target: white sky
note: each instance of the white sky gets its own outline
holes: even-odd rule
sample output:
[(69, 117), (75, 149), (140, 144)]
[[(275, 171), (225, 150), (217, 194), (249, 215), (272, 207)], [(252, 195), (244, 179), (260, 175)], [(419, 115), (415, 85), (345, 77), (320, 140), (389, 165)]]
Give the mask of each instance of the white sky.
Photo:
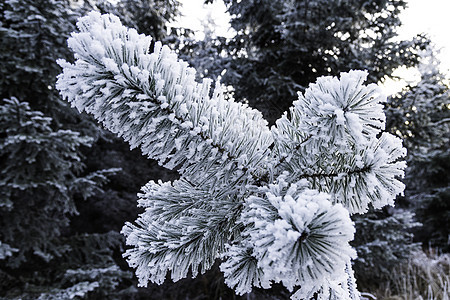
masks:
[(399, 32), (400, 37), (410, 38), (411, 37), (418, 33), (424, 32), (430, 35), (433, 42), (437, 45), (438, 49), (441, 48), (440, 58), (442, 62), (443, 71), (446, 70), (447, 74), (450, 67), (450, 0), (408, 0), (408, 8), (402, 13), (401, 18), (403, 25)]
[[(408, 0), (408, 7), (401, 15), (401, 20), (403, 24), (399, 29), (399, 38), (404, 39), (411, 38), (417, 34), (422, 33), (427, 33), (439, 52), (437, 56), (441, 63), (441, 70), (450, 78), (450, 0)], [(400, 68), (393, 74), (405, 78), (397, 83), (391, 80), (387, 81), (384, 85), (387, 94), (391, 94), (400, 91), (403, 86), (407, 83), (417, 81), (419, 77), (418, 72), (414, 70), (408, 70), (405, 68)]]
[[(450, 76), (450, 0), (408, 0), (408, 8), (401, 15), (401, 20), (403, 24), (399, 29), (399, 38), (404, 39), (411, 38), (419, 33), (427, 33), (440, 51), (438, 58), (442, 61), (441, 70)], [(206, 19), (209, 12), (217, 26), (216, 29), (217, 35), (230, 37), (234, 34), (227, 25), (230, 18), (222, 1), (216, 0), (213, 5), (203, 5), (204, 0), (184, 0), (181, 11), (184, 16), (174, 25), (191, 28), (196, 31), (197, 38), (201, 39), (203, 36), (202, 32), (203, 28), (202, 21)], [(405, 83), (417, 80), (417, 74), (416, 72), (402, 68), (394, 74), (406, 78), (401, 82), (394, 82), (390, 81), (385, 83), (386, 93), (390, 94), (400, 90)]]
[(223, 1), (217, 0), (211, 5), (204, 5), (204, 0), (182, 0), (181, 14), (184, 16), (174, 23), (174, 26), (186, 27), (195, 31), (198, 39), (203, 39), (203, 28), (202, 21), (207, 19), (209, 13), (216, 24), (216, 34), (219, 36), (231, 37), (233, 34), (228, 24), (230, 20), (230, 15), (226, 12), (226, 8)]

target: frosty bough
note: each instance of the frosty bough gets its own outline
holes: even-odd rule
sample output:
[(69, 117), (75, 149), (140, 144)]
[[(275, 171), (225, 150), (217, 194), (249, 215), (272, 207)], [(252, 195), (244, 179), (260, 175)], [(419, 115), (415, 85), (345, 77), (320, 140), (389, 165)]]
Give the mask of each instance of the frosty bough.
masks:
[(131, 247), (124, 255), (135, 269), (142, 287), (150, 281), (162, 284), (168, 272), (174, 281), (186, 277), (190, 269), (193, 276), (210, 268), (216, 259), (221, 258), (226, 283), (240, 294), (250, 292), (253, 286), (267, 288), (274, 282), (280, 282), (294, 292), (293, 299), (308, 299), (314, 295), (321, 299), (355, 299), (359, 297), (354, 283), (351, 261), (355, 253), (348, 243), (353, 239), (354, 227), (348, 214), (365, 212), (370, 205), (376, 208), (393, 204), (393, 199), (405, 188), (398, 178), (404, 175), (405, 161), (398, 161), (406, 154), (400, 140), (387, 133), (382, 133), (385, 119), (381, 102), (385, 101), (375, 84), (363, 85), (368, 73), (361, 71), (350, 71), (337, 77), (321, 77), (302, 94), (287, 114), (283, 115), (270, 130), (260, 113), (243, 104), (225, 100), (219, 83), (210, 91), (211, 79), (195, 82), (195, 71), (177, 57), (168, 47), (156, 42), (153, 51), (149, 52), (151, 39), (123, 26), (117, 17), (92, 12), (78, 21), (79, 33), (73, 33), (68, 43), (75, 54), (75, 64), (59, 60), (64, 72), (58, 77), (57, 88), (77, 109), (91, 114), (107, 128), (125, 139), (133, 147), (140, 147), (143, 153), (168, 168), (177, 170), (181, 178), (173, 182), (150, 182), (144, 186), (138, 202), (145, 210), (133, 224), (127, 222), (122, 231)]

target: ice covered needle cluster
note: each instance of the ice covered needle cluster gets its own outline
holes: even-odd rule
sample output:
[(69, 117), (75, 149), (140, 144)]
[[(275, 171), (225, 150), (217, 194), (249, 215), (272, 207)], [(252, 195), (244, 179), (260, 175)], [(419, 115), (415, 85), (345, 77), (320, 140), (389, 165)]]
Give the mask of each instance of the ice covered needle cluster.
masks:
[(122, 137), (133, 147), (140, 147), (144, 155), (156, 160), (164, 167), (177, 170), (181, 177), (173, 182), (150, 182), (142, 188), (138, 202), (145, 210), (134, 223), (126, 223), (122, 231), (131, 247), (123, 254), (136, 271), (141, 287), (149, 282), (163, 283), (168, 273), (174, 281), (208, 270), (220, 257), (226, 283), (240, 294), (250, 292), (253, 286), (268, 288), (275, 282), (280, 282), (293, 292), (293, 299), (359, 299), (350, 264), (355, 254), (348, 243), (353, 239), (354, 227), (349, 216), (353, 213), (364, 213), (371, 204), (375, 208), (393, 204), (394, 197), (405, 189), (400, 181), (405, 165), (401, 159), (405, 154), (400, 140), (387, 133), (380, 133), (384, 129), (383, 98), (376, 85), (363, 85), (368, 73), (361, 71), (350, 71), (337, 77), (321, 77), (295, 101), (289, 113), (283, 115), (270, 130), (259, 112), (232, 100), (225, 100), (219, 83), (210, 91), (211, 79), (195, 82), (195, 71), (177, 57), (173, 51), (157, 42), (151, 48), (151, 39), (123, 26), (117, 17), (92, 12), (78, 21), (79, 32), (73, 33), (68, 43), (75, 55), (75, 62), (58, 61), (64, 71), (58, 78), (57, 87), (63, 96), (77, 109), (91, 114), (108, 129)]

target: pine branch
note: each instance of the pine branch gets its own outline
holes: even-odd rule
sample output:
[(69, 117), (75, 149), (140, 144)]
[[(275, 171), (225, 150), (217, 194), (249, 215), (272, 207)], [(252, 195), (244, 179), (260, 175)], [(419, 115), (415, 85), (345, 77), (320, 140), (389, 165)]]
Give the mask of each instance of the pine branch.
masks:
[(328, 173), (304, 174), (300, 174), (295, 177), (297, 177), (301, 179), (306, 178), (323, 178), (327, 177), (330, 178), (337, 177), (350, 176), (355, 174), (359, 174), (369, 172), (371, 171), (371, 166), (366, 166), (362, 168), (356, 168), (352, 170), (342, 173)]
[[(304, 180), (291, 184), (287, 181), (289, 174), (282, 174), (273, 184), (259, 189), (259, 194), (254, 194), (247, 199), (240, 220), (245, 228), (242, 234), (243, 241), (229, 248), (226, 255), (227, 259), (220, 268), (225, 272), (227, 284), (237, 289), (240, 294), (250, 291), (252, 285), (268, 288), (272, 282), (281, 282), (291, 291), (295, 285), (313, 285), (315, 291), (319, 289), (323, 283), (333, 279), (337, 273), (341, 274), (350, 258), (354, 256), (354, 252), (346, 241), (352, 240), (354, 230), (347, 211), (340, 205), (333, 206), (328, 200), (329, 195), (308, 188), (308, 182)], [(237, 271), (245, 269), (252, 269), (252, 273), (248, 275)], [(257, 264), (253, 263), (256, 258)]]
[[(139, 194), (139, 204), (147, 210), (140, 215), (135, 225), (127, 223), (122, 231), (127, 237), (127, 244), (135, 247), (126, 251), (125, 256), (131, 266), (136, 267), (140, 285), (146, 286), (148, 281), (161, 283), (165, 280), (167, 272), (171, 270), (171, 277), (175, 281), (186, 277), (190, 269), (194, 278), (198, 274), (199, 266), (202, 274), (209, 269), (223, 251), (226, 243), (233, 238), (235, 224), (243, 205), (232, 198), (225, 200), (223, 196), (209, 194), (206, 189), (199, 189), (182, 179), (171, 183), (160, 183), (150, 182), (143, 189), (143, 193)], [(211, 197), (215, 197), (223, 199), (219, 202), (211, 201)]]
[[(385, 97), (380, 94), (374, 85), (362, 85), (368, 73), (353, 71), (347, 74), (342, 73), (340, 80), (334, 77), (319, 78), (317, 83), (311, 85), (293, 106), (290, 111), (289, 118), (286, 114), (276, 122), (276, 127), (272, 128), (275, 143), (273, 151), (278, 160), (274, 172), (290, 171), (292, 182), (302, 179), (308, 179), (312, 187), (331, 194), (334, 202), (341, 203), (352, 213), (361, 213), (367, 211), (369, 204), (378, 207), (393, 203), (394, 198), (405, 188), (396, 178), (402, 177), (405, 164), (397, 161), (406, 154), (400, 140), (386, 133), (379, 138), (376, 137), (384, 127), (384, 116), (381, 103), (385, 101)], [(390, 174), (384, 171), (390, 169)]]
[(290, 289), (301, 286), (292, 298), (316, 295), (320, 299), (357, 299), (357, 294), (352, 289), (352, 275), (348, 267), (354, 252), (349, 245), (354, 229), (348, 213), (364, 212), (370, 204), (376, 207), (392, 204), (395, 196), (403, 191), (404, 186), (397, 178), (402, 176), (406, 163), (398, 160), (406, 154), (399, 139), (385, 133), (377, 137), (384, 128), (384, 117), (381, 104), (385, 99), (374, 85), (363, 85), (368, 73), (357, 71), (342, 73), (340, 78), (322, 77), (312, 84), (287, 113), (269, 130), (260, 113), (232, 100), (225, 100), (219, 83), (210, 94), (211, 81), (205, 78), (201, 84), (195, 82), (195, 71), (178, 59), (172, 50), (156, 41), (152, 54), (148, 52), (151, 39), (123, 26), (116, 17), (92, 12), (77, 23), (80, 33), (74, 33), (68, 43), (75, 53), (75, 64), (59, 61), (64, 70), (58, 78), (57, 87), (73, 106), (92, 114), (107, 128), (121, 136), (133, 147), (140, 147), (144, 154), (170, 169), (177, 169), (182, 178), (172, 183), (149, 182), (140, 194), (139, 205), (145, 208), (135, 224), (127, 223), (122, 230), (132, 248), (125, 252), (129, 264), (136, 269), (140, 285), (145, 286), (150, 281), (162, 283), (169, 271), (174, 281), (186, 277), (190, 270), (193, 276), (208, 269), (220, 255), (226, 260), (221, 267), (226, 277), (226, 283), (241, 294), (251, 291), (253, 286), (268, 288), (274, 282), (281, 282)]
[(275, 169), (280, 168), (281, 165), (287, 160), (288, 160), (294, 156), (301, 148), (303, 144), (309, 141), (312, 137), (312, 135), (308, 135), (302, 142), (295, 144), (297, 145), (293, 148), (292, 152), (287, 155), (282, 155), (281, 157), (275, 165), (274, 167)]
[(211, 81), (206, 78), (201, 85), (194, 81), (195, 71), (187, 66), (185, 62), (177, 60), (176, 55), (167, 47), (157, 42), (153, 53), (147, 53), (150, 39), (122, 26), (116, 17), (109, 15), (101, 16), (95, 12), (77, 22), (81, 33), (74, 33), (68, 44), (75, 51), (77, 60), (74, 65), (59, 60), (65, 71), (58, 78), (57, 87), (73, 106), (92, 114), (110, 130), (120, 135), (134, 147), (140, 146), (144, 154), (159, 161), (164, 166), (171, 169), (176, 168), (182, 175), (187, 174), (191, 181), (202, 185), (204, 181), (216, 181), (218, 186), (235, 180), (245, 174), (240, 185), (245, 186), (250, 172), (254, 172), (269, 155), (272, 138), (268, 128), (260, 113), (236, 102), (224, 100), (220, 85), (218, 83), (211, 97), (209, 92)]

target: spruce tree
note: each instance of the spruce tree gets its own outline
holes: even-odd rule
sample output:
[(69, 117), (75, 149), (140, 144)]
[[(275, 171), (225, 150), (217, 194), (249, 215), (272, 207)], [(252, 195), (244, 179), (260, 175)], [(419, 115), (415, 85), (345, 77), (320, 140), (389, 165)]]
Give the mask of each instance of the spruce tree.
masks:
[(63, 298), (111, 293), (123, 279), (129, 277), (129, 273), (121, 271), (113, 258), (113, 253), (123, 246), (123, 238), (110, 227), (86, 231), (80, 226), (74, 226), (73, 220), (87, 218), (84, 213), (89, 204), (86, 200), (93, 197), (102, 198), (102, 185), (118, 170), (100, 163), (99, 167), (92, 166), (90, 160), (102, 161), (90, 155), (93, 142), (104, 133), (92, 120), (78, 114), (63, 101), (55, 89), (56, 76), (60, 71), (55, 58), (71, 56), (66, 42), (82, 9), (72, 5), (73, 1), (31, 0), (18, 1), (8, 0), (0, 2), (0, 100), (1, 117), (0, 134), (0, 202), (0, 298)]
[[(108, 256), (107, 243), (99, 243), (101, 248), (92, 244), (84, 250), (87, 254), (83, 256), (83, 263), (75, 256), (81, 250), (74, 246), (74, 241), (81, 237), (66, 235), (70, 216), (78, 214), (75, 198), (86, 198), (101, 190), (100, 186), (114, 170), (100, 171), (88, 174), (81, 173), (84, 167), (81, 161), (79, 147), (90, 146), (93, 139), (70, 130), (55, 130), (51, 128), (51, 118), (45, 116), (40, 112), (31, 110), (28, 103), (12, 98), (3, 100), (0, 106), (0, 159), (2, 167), (0, 174), (0, 250), (0, 274), (2, 281), (0, 296), (11, 298), (17, 297), (34, 298), (45, 295), (48, 299), (69, 298), (75, 295), (82, 296), (100, 286), (100, 282), (118, 281), (121, 277), (125, 276)], [(101, 241), (102, 237), (84, 237), (84, 240)], [(89, 263), (89, 256), (95, 256), (97, 261)], [(117, 236), (109, 235), (120, 241)], [(101, 287), (106, 290), (106, 286)]]
[(413, 240), (413, 231), (420, 225), (415, 219), (414, 212), (409, 209), (404, 209), (388, 207), (381, 210), (372, 210), (365, 214), (353, 217), (356, 229), (355, 239), (352, 244), (357, 252), (357, 258), (354, 260), (353, 265), (358, 286), (361, 290), (375, 293), (389, 288), (391, 293), (396, 294), (389, 285), (393, 272), (405, 263), (411, 258), (413, 254), (420, 250), (420, 244)]
[(174, 34), (168, 30), (168, 24), (175, 20), (180, 4), (178, 0), (121, 0), (114, 3), (107, 1), (96, 1), (95, 5), (101, 13), (112, 13), (120, 17), (122, 23), (129, 27), (134, 28), (140, 32), (153, 37), (158, 40), (162, 40), (166, 39), (170, 36), (174, 37)]
[(75, 175), (82, 167), (78, 151), (79, 147), (91, 145), (92, 139), (80, 136), (78, 133), (66, 130), (53, 131), (50, 126), (51, 119), (44, 117), (42, 113), (30, 110), (28, 103), (19, 102), (16, 98), (4, 100), (1, 106), (0, 116), (1, 140), (0, 156), (2, 160), (1, 181), (2, 206), (1, 217), (1, 240), (18, 249), (18, 255), (14, 255), (11, 259), (11, 264), (16, 266), (25, 259), (25, 253), (31, 250), (35, 253), (45, 258), (48, 254), (49, 243), (60, 234), (60, 229), (68, 224), (68, 216), (77, 212), (71, 196), (76, 188), (77, 183), (83, 179)]
[(122, 231), (131, 247), (124, 255), (136, 271), (141, 287), (150, 282), (162, 283), (168, 274), (175, 281), (190, 275), (194, 277), (210, 268), (218, 258), (222, 259), (221, 269), (225, 275), (225, 282), (239, 294), (249, 293), (253, 287), (269, 288), (273, 283), (281, 283), (293, 292), (293, 299), (359, 299), (351, 268), (351, 260), (356, 253), (348, 243), (353, 239), (354, 229), (349, 214), (366, 212), (370, 206), (377, 208), (392, 204), (397, 194), (402, 193), (404, 186), (399, 180), (406, 165), (402, 158), (406, 154), (400, 139), (383, 131), (385, 122), (382, 103), (387, 101), (375, 84), (364, 85), (368, 72), (352, 70), (337, 77), (321, 77), (298, 96), (292, 107), (270, 129), (259, 112), (231, 99), (225, 101), (220, 82), (210, 93), (211, 79), (195, 82), (195, 71), (166, 46), (156, 42), (150, 53), (151, 38), (123, 26), (117, 17), (92, 12), (77, 23), (79, 32), (73, 33), (68, 42), (77, 60), (72, 64), (60, 59), (63, 72), (58, 78), (57, 87), (73, 106), (92, 115), (107, 128), (167, 168), (176, 170), (181, 178), (172, 182), (151, 181), (142, 188), (138, 204), (146, 209), (134, 223), (127, 223)]
[[(228, 40), (219, 38), (209, 42), (208, 46), (213, 47), (216, 51), (206, 48), (206, 57), (214, 53), (214, 59), (206, 71), (207, 76), (215, 78), (222, 74), (222, 83), (235, 87), (234, 96), (237, 100), (247, 102), (253, 107), (259, 109), (271, 124), (292, 105), (298, 91), (304, 91), (310, 82), (314, 82), (318, 77), (328, 75), (336, 76), (341, 72), (346, 72), (352, 69), (368, 69), (368, 83), (376, 83), (392, 75), (393, 71), (400, 66), (416, 66), (419, 58), (418, 50), (423, 50), (429, 42), (424, 36), (417, 36), (411, 40), (400, 40), (397, 36), (397, 29), (400, 24), (399, 14), (408, 4), (403, 0), (354, 0), (350, 1), (332, 0), (250, 0), (246, 1), (234, 0), (224, 0), (231, 17), (231, 26), (237, 34)], [(190, 62), (195, 66), (202, 63), (201, 54), (204, 42), (200, 41), (191, 45), (186, 51)]]
[(55, 77), (60, 70), (54, 62), (58, 57), (69, 57), (65, 42), (69, 35), (74, 29), (75, 22), (78, 16), (77, 11), (71, 8), (69, 1), (40, 0), (34, 1), (29, 0), (19, 1), (8, 0), (3, 2), (0, 11), (0, 58), (2, 62), (0, 69), (2, 76), (0, 82), (0, 99), (15, 97), (30, 104), (32, 109), (40, 111), (51, 117), (57, 126), (63, 118), (67, 118), (69, 113), (54, 87)]
[(439, 69), (440, 63), (434, 55), (435, 50), (431, 48), (424, 52), (420, 68), (421, 80), (415, 85), (406, 87), (402, 92), (390, 98), (387, 107), (387, 126), (392, 133), (402, 138), (408, 151), (408, 167), (405, 180), (407, 184), (407, 188), (405, 192), (405, 204), (410, 206), (415, 211), (418, 221), (422, 223), (422, 227), (415, 231), (417, 240), (423, 242), (424, 246), (430, 246), (448, 252), (450, 248), (449, 240), (450, 208), (448, 202), (450, 194), (450, 180), (449, 175), (450, 163), (450, 151), (449, 147), (450, 133), (450, 92), (447, 80)]

